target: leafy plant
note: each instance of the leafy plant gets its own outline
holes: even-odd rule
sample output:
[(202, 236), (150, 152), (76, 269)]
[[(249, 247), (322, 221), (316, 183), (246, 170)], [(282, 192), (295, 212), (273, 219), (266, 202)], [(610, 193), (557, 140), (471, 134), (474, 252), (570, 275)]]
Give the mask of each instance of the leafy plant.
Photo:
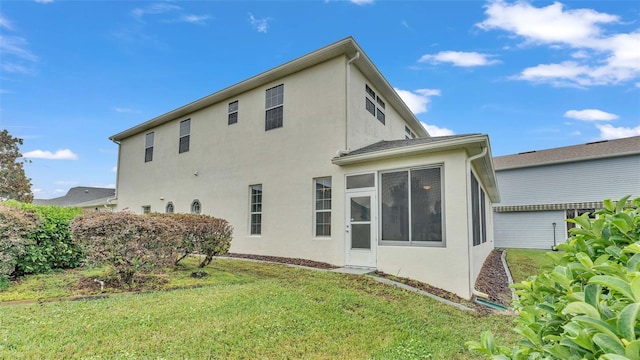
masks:
[(70, 221), (82, 212), (79, 208), (25, 204), (17, 204), (21, 209), (36, 213), (41, 220), (35, 229), (27, 235), (28, 239), (32, 240), (18, 260), (15, 276), (45, 273), (58, 269), (77, 268), (84, 259), (81, 249), (73, 240), (69, 228)]
[(144, 216), (121, 212), (92, 212), (77, 216), (71, 223), (72, 234), (84, 251), (89, 261), (99, 264), (107, 264), (112, 266), (120, 280), (129, 286), (133, 285), (134, 276), (140, 272), (147, 272), (160, 267), (171, 265), (175, 262), (178, 252), (177, 240), (181, 234), (181, 228), (175, 222), (165, 221), (156, 217)]
[(483, 333), (479, 342), (473, 341), (465, 343), (469, 348), (497, 359), (561, 359), (640, 360), (640, 197), (628, 203), (628, 196), (617, 202), (604, 200), (604, 209), (595, 212), (595, 219), (590, 219), (588, 213), (567, 221), (580, 225), (571, 230), (571, 236), (565, 243), (558, 246), (560, 253), (550, 253), (555, 268), (513, 285), (519, 298), (514, 304), (519, 313), (515, 330), (522, 338), (517, 347), (511, 348), (496, 345), (490, 332)]
[(0, 201), (0, 289), (7, 288), (9, 277), (14, 273), (18, 258), (24, 254), (26, 248), (33, 242), (25, 236), (38, 225), (39, 219), (32, 213), (26, 212), (11, 206), (7, 206)]
[(151, 214), (150, 216), (173, 222), (181, 228), (182, 237), (178, 247), (180, 255), (175, 261), (175, 265), (190, 254), (195, 254), (204, 255), (199, 266), (204, 267), (211, 263), (213, 257), (225, 254), (228, 252), (232, 238), (233, 227), (225, 220), (205, 215), (195, 214)]

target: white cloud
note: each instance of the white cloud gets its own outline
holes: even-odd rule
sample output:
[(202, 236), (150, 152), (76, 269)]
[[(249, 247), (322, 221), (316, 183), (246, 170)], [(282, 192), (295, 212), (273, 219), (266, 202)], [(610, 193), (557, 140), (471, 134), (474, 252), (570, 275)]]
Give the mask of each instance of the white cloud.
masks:
[(249, 14), (249, 19), (252, 26), (259, 32), (263, 33), (267, 33), (268, 28), (270, 19), (268, 18), (264, 18), (260, 19), (256, 18), (250, 13)]
[(38, 58), (27, 48), (28, 44), (27, 40), (21, 37), (17, 36), (12, 36), (0, 35), (0, 50), (5, 56), (10, 55), (24, 60), (31, 61), (36, 61)]
[(351, 3), (362, 6), (363, 5), (373, 4), (374, 2), (374, 0), (350, 0)]
[(74, 153), (69, 149), (60, 149), (54, 153), (50, 151), (36, 150), (31, 151), (23, 154), (23, 158), (47, 159), (54, 160), (78, 160), (78, 155)]
[(410, 110), (415, 114), (427, 112), (427, 106), (431, 101), (431, 97), (436, 96), (440, 96), (442, 92), (438, 89), (418, 89), (413, 91), (403, 90), (396, 88), (394, 89), (405, 103), (406, 103)]
[(618, 116), (614, 114), (605, 112), (597, 109), (586, 109), (584, 110), (570, 110), (565, 112), (564, 117), (571, 118), (584, 121), (609, 121), (614, 120), (618, 118)]
[(156, 15), (183, 9), (179, 6), (174, 4), (166, 3), (155, 3), (143, 8), (136, 8), (131, 12), (133, 16), (139, 19), (147, 15)]
[(32, 189), (32, 193), (36, 194), (42, 192), (43, 190), (44, 189), (36, 188), (34, 189)]
[(13, 25), (10, 20), (6, 18), (0, 14), (0, 28), (2, 28), (13, 31), (14, 30)]
[(610, 124), (605, 124), (601, 125), (600, 124), (596, 125), (600, 132), (600, 139), (606, 140), (622, 138), (636, 136), (640, 136), (640, 125), (634, 128), (620, 127), (615, 127)]
[(188, 15), (183, 15), (177, 20), (180, 22), (185, 22), (193, 24), (203, 24), (212, 17), (209, 15), (200, 15), (190, 14)]
[(452, 64), (455, 66), (464, 67), (483, 66), (492, 65), (500, 62), (489, 58), (494, 55), (492, 55), (473, 52), (443, 51), (436, 54), (427, 54), (422, 56), (417, 62), (427, 62), (438, 63), (447, 62)]
[(119, 113), (140, 113), (140, 111), (135, 109), (129, 108), (125, 108), (117, 107), (113, 110)]
[(514, 34), (523, 39), (527, 45), (543, 45), (555, 49), (573, 48), (577, 50), (570, 55), (575, 61), (566, 61), (555, 64), (545, 64), (527, 68), (513, 78), (536, 82), (546, 82), (556, 86), (575, 86), (612, 85), (634, 80), (640, 76), (640, 30), (629, 33), (616, 33), (605, 30), (603, 25), (622, 23), (618, 16), (598, 12), (592, 9), (581, 9), (567, 10), (559, 1), (545, 7), (538, 8), (525, 1), (510, 3), (500, 0), (492, 0), (485, 8), (486, 20), (476, 25), (485, 30), (503, 30)]
[(430, 125), (426, 123), (422, 122), (423, 125), (427, 131), (431, 136), (443, 136), (454, 135), (454, 131), (447, 128), (441, 128), (435, 125)]

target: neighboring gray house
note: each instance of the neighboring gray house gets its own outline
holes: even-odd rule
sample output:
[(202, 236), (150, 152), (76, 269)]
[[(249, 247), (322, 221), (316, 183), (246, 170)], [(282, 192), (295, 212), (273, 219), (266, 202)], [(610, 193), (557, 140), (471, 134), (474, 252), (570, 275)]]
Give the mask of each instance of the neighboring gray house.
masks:
[(511, 248), (528, 248), (549, 249), (556, 243), (564, 242), (568, 236), (568, 230), (573, 224), (564, 222), (566, 219), (602, 208), (602, 201), (606, 199), (618, 200), (627, 195), (634, 197), (640, 196), (640, 136), (601, 141), (584, 144), (523, 153), (493, 158), (501, 196), (501, 203), (494, 206), (494, 238), (496, 247)]
[(75, 187), (70, 189), (64, 196), (51, 199), (34, 199), (32, 203), (39, 205), (52, 205), (66, 207), (77, 207), (85, 209), (102, 210), (107, 209), (112, 210), (115, 206), (115, 189), (111, 188), (85, 187)]

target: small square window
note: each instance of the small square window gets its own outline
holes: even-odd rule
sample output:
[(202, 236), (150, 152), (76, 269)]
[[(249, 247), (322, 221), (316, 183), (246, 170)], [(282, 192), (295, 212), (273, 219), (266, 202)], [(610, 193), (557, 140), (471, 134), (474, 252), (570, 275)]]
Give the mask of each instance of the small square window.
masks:
[(383, 124), (385, 124), (385, 114), (379, 109), (377, 109), (377, 113), (376, 116), (379, 121)]
[(385, 102), (379, 97), (376, 98), (377, 102), (381, 108), (385, 109)]
[(366, 102), (365, 106), (367, 111), (371, 113), (371, 114), (375, 116), (376, 111), (374, 110), (376, 109), (374, 104), (369, 98), (365, 98), (365, 102)]
[(149, 214), (151, 211), (151, 206), (147, 205), (148, 206), (142, 206), (142, 213), (145, 214)]
[(365, 90), (368, 95), (371, 96), (372, 99), (375, 99), (376, 97), (376, 95), (374, 91), (367, 85), (365, 85)]

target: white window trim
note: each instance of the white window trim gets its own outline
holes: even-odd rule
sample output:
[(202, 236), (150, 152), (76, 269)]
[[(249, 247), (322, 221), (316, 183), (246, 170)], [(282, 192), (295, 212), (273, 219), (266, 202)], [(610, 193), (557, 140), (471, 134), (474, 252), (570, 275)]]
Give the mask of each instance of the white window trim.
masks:
[[(325, 176), (323, 177), (318, 177), (313, 179), (313, 222), (312, 220), (313, 226), (312, 230), (313, 234), (313, 237), (319, 239), (331, 239), (334, 230), (332, 225), (333, 221), (332, 210), (333, 212), (333, 199), (334, 195), (333, 188), (333, 180), (331, 176)], [(331, 186), (331, 209), (325, 209), (319, 210), (315, 207), (317, 206), (316, 187), (317, 181), (323, 179), (329, 179)], [(326, 213), (331, 213), (332, 219), (330, 225), (330, 235), (317, 235), (317, 215), (319, 212)]]
[[(264, 191), (263, 188), (263, 184), (254, 184), (249, 186), (249, 227), (248, 232), (250, 236), (255, 237), (260, 237), (262, 234), (262, 227), (263, 223), (262, 219), (263, 211), (262, 212), (264, 200), (263, 202)], [(260, 211), (252, 211), (253, 205), (254, 205), (253, 200), (253, 188), (259, 186), (260, 186), (261, 193), (260, 206)], [(253, 215), (260, 215), (260, 233), (253, 233), (252, 230), (253, 223), (252, 221)]]
[[(445, 167), (443, 162), (437, 164), (433, 164), (411, 167), (391, 169), (378, 172), (377, 181), (379, 185), (377, 190), (378, 202), (378, 237), (380, 246), (394, 246), (417, 247), (427, 247), (446, 248), (446, 235), (445, 196)], [(409, 226), (409, 241), (383, 240), (382, 231), (383, 222), (382, 217), (382, 174), (389, 173), (408, 171), (409, 190), (410, 189), (411, 173), (412, 170), (432, 169), (433, 168), (440, 168), (441, 206), (441, 221), (442, 241), (415, 241), (411, 240), (411, 226)], [(408, 199), (409, 218), (411, 218), (411, 195)]]

